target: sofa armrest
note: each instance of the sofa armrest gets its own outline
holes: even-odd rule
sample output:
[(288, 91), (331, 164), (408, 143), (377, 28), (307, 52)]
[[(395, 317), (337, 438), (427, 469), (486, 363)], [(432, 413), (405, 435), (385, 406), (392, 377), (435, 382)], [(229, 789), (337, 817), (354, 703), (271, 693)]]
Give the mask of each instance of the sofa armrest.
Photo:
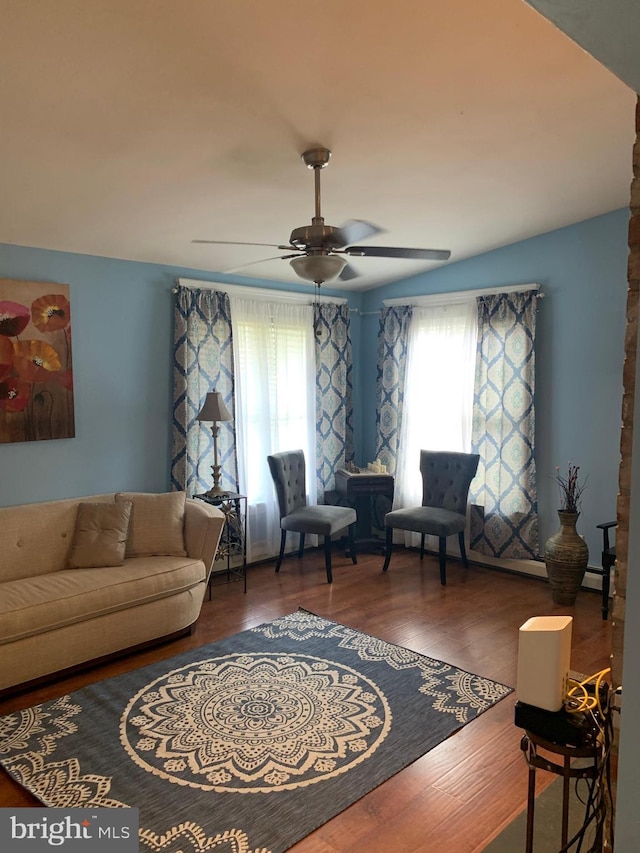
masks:
[(224, 523), (225, 517), (221, 510), (202, 501), (187, 499), (185, 505), (185, 524), (184, 529), (185, 547), (189, 556), (203, 561), (208, 575), (214, 562)]

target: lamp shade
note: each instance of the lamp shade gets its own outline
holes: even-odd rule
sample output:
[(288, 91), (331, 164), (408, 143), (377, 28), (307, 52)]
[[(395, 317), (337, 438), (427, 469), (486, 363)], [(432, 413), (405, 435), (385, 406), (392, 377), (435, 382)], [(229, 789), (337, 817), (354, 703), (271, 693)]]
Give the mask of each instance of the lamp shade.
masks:
[(333, 255), (307, 255), (294, 258), (290, 261), (290, 265), (298, 276), (306, 280), (316, 282), (323, 282), (328, 281), (338, 276), (342, 271), (346, 264), (346, 259)]
[(225, 405), (220, 392), (214, 391), (207, 394), (201, 410), (197, 416), (197, 420), (207, 422), (230, 421), (232, 417)]

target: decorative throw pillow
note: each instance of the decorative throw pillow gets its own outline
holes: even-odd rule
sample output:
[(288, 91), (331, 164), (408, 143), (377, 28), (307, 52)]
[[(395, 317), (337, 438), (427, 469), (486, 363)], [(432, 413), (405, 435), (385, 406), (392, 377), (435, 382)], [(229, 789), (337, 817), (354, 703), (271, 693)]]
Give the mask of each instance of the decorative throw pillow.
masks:
[(69, 563), (70, 568), (90, 568), (122, 565), (124, 561), (127, 537), (132, 506), (130, 501), (117, 503), (79, 503)]
[(128, 501), (133, 503), (126, 548), (126, 557), (133, 557), (158, 555), (187, 556), (184, 544), (184, 520), (186, 492), (173, 492), (156, 494), (146, 493), (128, 493), (115, 494), (115, 502)]

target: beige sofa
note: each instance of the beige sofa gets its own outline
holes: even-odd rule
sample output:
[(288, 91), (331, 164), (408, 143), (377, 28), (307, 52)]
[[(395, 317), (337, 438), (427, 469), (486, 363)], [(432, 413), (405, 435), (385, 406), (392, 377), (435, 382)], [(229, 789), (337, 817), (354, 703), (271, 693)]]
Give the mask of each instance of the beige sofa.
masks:
[(198, 619), (225, 519), (221, 511), (203, 502), (187, 499), (183, 491), (160, 494), (134, 493), (109, 494), (0, 508), (0, 691), (187, 629)]

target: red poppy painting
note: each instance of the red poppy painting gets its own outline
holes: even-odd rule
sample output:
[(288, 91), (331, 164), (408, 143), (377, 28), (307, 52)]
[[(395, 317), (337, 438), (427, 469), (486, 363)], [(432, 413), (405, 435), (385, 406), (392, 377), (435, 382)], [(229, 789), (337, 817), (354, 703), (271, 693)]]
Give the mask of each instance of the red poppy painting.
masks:
[(71, 321), (68, 285), (61, 284), (0, 279), (0, 443), (68, 438), (75, 437), (72, 357), (71, 352)]

